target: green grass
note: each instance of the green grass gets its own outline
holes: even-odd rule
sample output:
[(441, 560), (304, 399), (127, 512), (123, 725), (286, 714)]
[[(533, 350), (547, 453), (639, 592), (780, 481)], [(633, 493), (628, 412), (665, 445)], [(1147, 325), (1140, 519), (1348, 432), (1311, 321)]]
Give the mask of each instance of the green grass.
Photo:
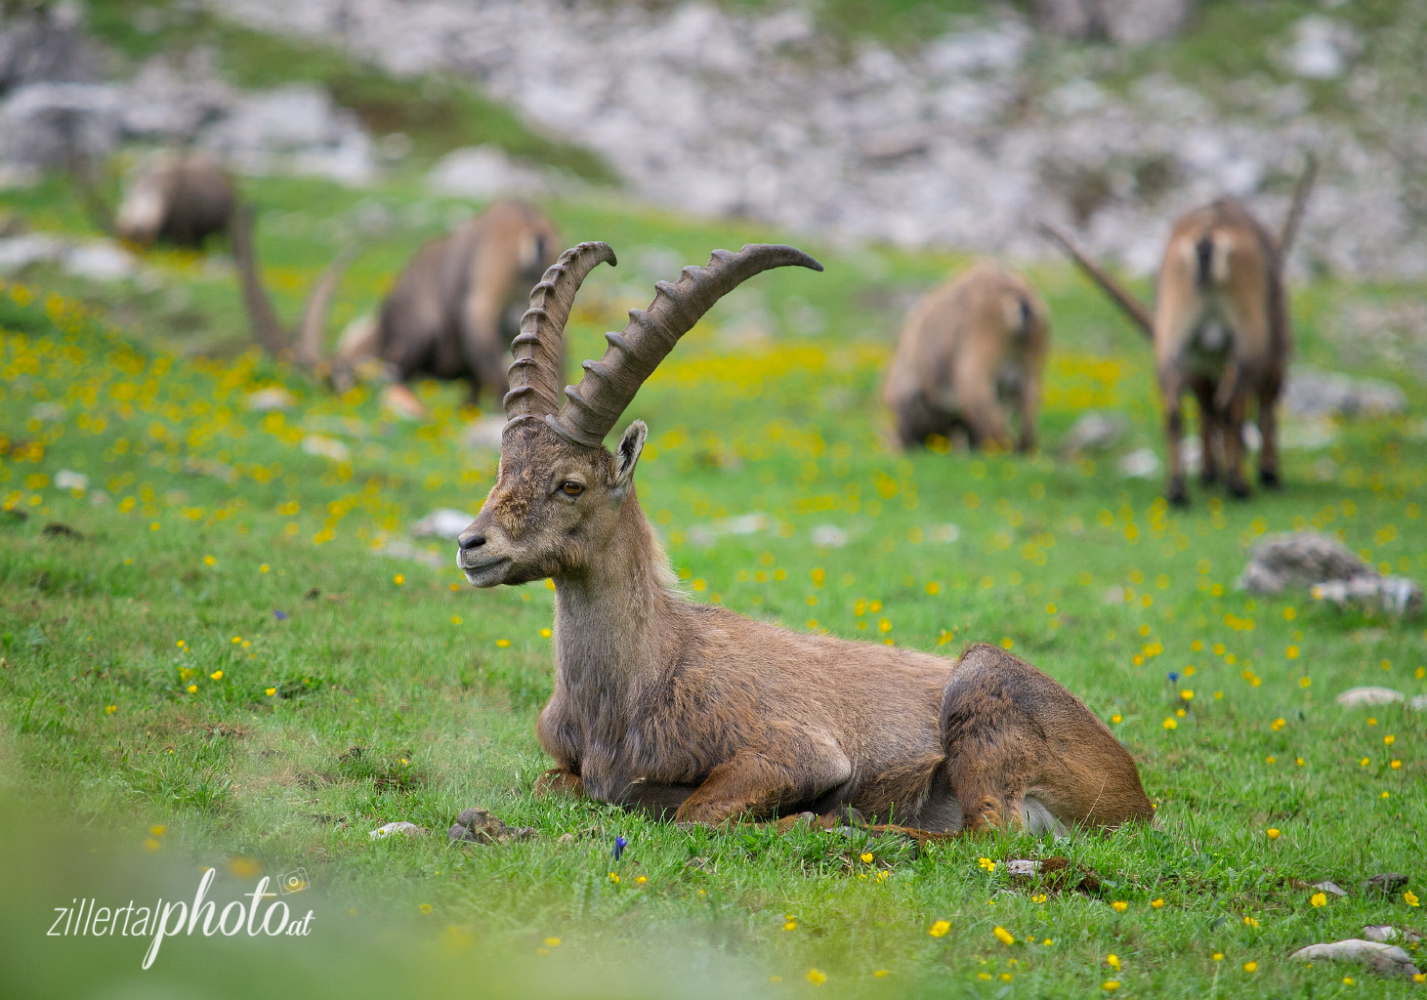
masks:
[[(550, 688), (552, 595), (542, 584), (477, 592), (461, 584), (449, 544), (433, 545), (439, 568), (372, 548), (438, 505), (474, 509), (492, 482), (496, 456), (462, 446), (461, 387), (426, 385), (431, 421), (398, 423), (363, 389), (341, 399), (244, 350), (235, 281), (179, 254), (153, 253), (162, 291), (84, 287), (42, 270), (0, 289), (0, 503), (0, 548), (0, 832), (14, 875), (0, 976), (6, 996), (74, 996), (106, 983), (226, 995), (274, 990), (367, 996), (457, 989), (477, 995), (784, 995), (814, 990), (838, 996), (1092, 996), (1113, 978), (1128, 996), (1416, 995), (1356, 968), (1288, 964), (1293, 948), (1356, 934), (1365, 922), (1422, 923), (1404, 898), (1370, 899), (1356, 890), (1367, 875), (1400, 870), (1423, 896), (1427, 717), (1398, 708), (1343, 712), (1332, 699), (1358, 683), (1425, 693), (1422, 624), (1334, 614), (1302, 594), (1257, 601), (1232, 589), (1249, 544), (1262, 533), (1318, 525), (1397, 571), (1424, 576), (1425, 392), (1382, 361), (1363, 369), (1400, 380), (1413, 402), (1410, 417), (1344, 425), (1329, 448), (1286, 453), (1287, 491), (1235, 504), (1196, 487), (1189, 511), (1166, 511), (1158, 481), (1121, 480), (1111, 454), (1080, 464), (1052, 458), (1053, 444), (1085, 409), (1121, 409), (1135, 425), (1123, 447), (1160, 446), (1149, 352), (1100, 297), (1064, 266), (1033, 269), (1055, 322), (1039, 457), (889, 453), (876, 390), (901, 314), (890, 304), (961, 266), (963, 258), (815, 247), (828, 272), (769, 272), (689, 335), (629, 410), (652, 429), (637, 488), (693, 598), (804, 629), (953, 653), (970, 641), (1007, 642), (1082, 698), (1132, 750), (1162, 826), (1053, 840), (1007, 834), (912, 852), (901, 842), (807, 832), (677, 830), (588, 802), (536, 800), (531, 785), (546, 765), (531, 725)], [(174, 938), (148, 973), (138, 970), (146, 940), (47, 940), (51, 907), (81, 897), (191, 897), (199, 864), (219, 867), (219, 902), (299, 866), (312, 878), (313, 937), (276, 943)], [(592, 274), (571, 325), (572, 359), (590, 356), (659, 275), (637, 271), (651, 245), (701, 263), (710, 248), (785, 237), (746, 223), (708, 224), (593, 202), (550, 206), (568, 241), (607, 238), (623, 263)], [(399, 186), (360, 195), (312, 182), (256, 181), (263, 257), (288, 315), (335, 247), (331, 233), (367, 198), (402, 212), (421, 199)], [(338, 318), (360, 312), (451, 203), (428, 202), (435, 214), (373, 241), (340, 290)], [(1345, 298), (1412, 292), (1324, 283), (1294, 293), (1303, 356), (1334, 368), (1331, 333)], [(449, 849), (442, 831), (473, 802), (539, 832), (532, 842)], [(1000, 861), (1064, 855), (1098, 875), (1098, 894), (1014, 886)], [(2, 196), (34, 222), (80, 228), (59, 185)], [(285, 383), (301, 402), (281, 418), (244, 410), (247, 392)], [(768, 529), (699, 546), (699, 528), (758, 511)], [(428, 837), (371, 842), (367, 831), (399, 819), (430, 828)], [(338, 463), (302, 451), (310, 434), (343, 440), (351, 457)], [(808, 539), (820, 523), (848, 530), (846, 548), (819, 551)], [(1354, 891), (1315, 909), (1305, 885), (1325, 878)], [(91, 495), (78, 498), (52, 485), (61, 468), (88, 474)], [(50, 522), (73, 527), (83, 539), (44, 533)], [(957, 542), (934, 541), (943, 524), (958, 526)]]

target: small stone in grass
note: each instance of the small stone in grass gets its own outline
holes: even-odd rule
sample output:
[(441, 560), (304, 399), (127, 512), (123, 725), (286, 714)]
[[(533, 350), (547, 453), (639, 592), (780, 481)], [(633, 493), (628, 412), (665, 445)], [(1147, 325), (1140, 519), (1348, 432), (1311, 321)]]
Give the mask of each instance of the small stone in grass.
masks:
[(1302, 961), (1343, 960), (1362, 963), (1381, 975), (1396, 976), (1416, 976), (1421, 972), (1413, 963), (1407, 952), (1395, 945), (1358, 939), (1348, 939), (1336, 942), (1312, 944), (1292, 954), (1291, 958)]
[(396, 835), (417, 836), (427, 833), (427, 829), (406, 821), (396, 821), (384, 825), (370, 832), (369, 837), (374, 841)]

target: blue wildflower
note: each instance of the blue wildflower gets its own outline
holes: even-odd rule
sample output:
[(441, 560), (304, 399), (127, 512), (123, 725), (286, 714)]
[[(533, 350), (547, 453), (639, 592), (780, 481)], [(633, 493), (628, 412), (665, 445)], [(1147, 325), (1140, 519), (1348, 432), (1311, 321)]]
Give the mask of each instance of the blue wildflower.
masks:
[(275, 618), (280, 621), (287, 620), (289, 616), (282, 610), (278, 609), (273, 612)]
[(623, 836), (617, 836), (613, 850), (613, 860), (619, 861), (625, 848), (628, 846), (628, 842)]

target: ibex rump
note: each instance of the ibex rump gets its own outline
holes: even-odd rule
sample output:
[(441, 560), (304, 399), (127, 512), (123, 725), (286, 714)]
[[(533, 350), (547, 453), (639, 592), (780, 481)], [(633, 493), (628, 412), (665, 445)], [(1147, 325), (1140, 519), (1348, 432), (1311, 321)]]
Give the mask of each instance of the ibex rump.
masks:
[(1243, 428), (1250, 400), (1257, 400), (1257, 417), (1262, 441), (1259, 460), (1260, 481), (1270, 489), (1281, 486), (1276, 409), (1293, 343), (1283, 270), (1317, 167), (1312, 160), (1294, 191), (1292, 207), (1276, 240), (1239, 200), (1223, 198), (1181, 217), (1175, 224), (1160, 267), (1156, 307), (1153, 313), (1055, 228), (1044, 227), (1154, 343), (1158, 378), (1165, 409), (1165, 426), (1169, 456), (1168, 500), (1179, 505), (1188, 502), (1181, 442), (1183, 427), (1181, 400), (1190, 391), (1198, 401), (1203, 447), (1202, 481), (1207, 484), (1217, 481), (1221, 450), (1227, 489), (1237, 498), (1251, 493), (1243, 472)]
[(1100, 720), (1053, 680), (999, 647), (975, 645), (957, 661), (921, 652), (800, 634), (683, 599), (637, 498), (633, 475), (648, 433), (642, 421), (632, 422), (612, 454), (601, 444), (644, 381), (718, 297), (771, 266), (822, 266), (793, 247), (752, 245), (736, 254), (717, 250), (706, 268), (687, 268), (677, 283), (661, 282), (649, 310), (634, 310), (624, 332), (607, 334), (610, 347), (559, 405), (558, 380), (563, 331), (577, 288), (590, 269), (615, 257), (604, 243), (585, 243), (565, 252), (534, 289), (514, 350), (498, 479), (473, 524), (460, 536), (458, 565), (478, 588), (553, 578), (556, 587), (554, 692), (537, 723), (538, 738), (557, 764), (542, 783), (583, 792), (599, 800), (704, 823), (851, 806), (870, 816), (936, 832), (1012, 825), (1041, 830), (1086, 824), (1110, 826), (1153, 815), (1132, 759)]
[(1035, 446), (1040, 387), (1049, 337), (1046, 307), (1020, 275), (990, 264), (982, 264), (927, 294), (916, 306), (903, 329), (884, 389), (884, 401), (896, 419), (898, 441), (903, 448), (919, 447), (933, 434), (950, 438), (955, 431), (964, 430), (972, 447), (992, 444), (1009, 449), (1008, 421), (1002, 405), (1007, 405), (1019, 415), (1018, 450), (1029, 451)]

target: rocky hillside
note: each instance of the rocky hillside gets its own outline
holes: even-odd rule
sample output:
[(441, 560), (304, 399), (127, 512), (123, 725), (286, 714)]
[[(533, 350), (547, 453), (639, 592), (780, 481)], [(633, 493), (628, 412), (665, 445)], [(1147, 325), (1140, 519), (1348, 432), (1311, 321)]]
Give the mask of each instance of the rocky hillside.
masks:
[(647, 6), (542, 0), (206, 0), (222, 16), (262, 30), (317, 37), (400, 75), (449, 71), (479, 82), (539, 127), (602, 153), (640, 197), (694, 212), (750, 214), (795, 229), (914, 245), (933, 243), (1018, 254), (1045, 253), (1031, 229), (1038, 217), (1075, 224), (1094, 248), (1143, 273), (1153, 267), (1173, 213), (1224, 192), (1249, 198), (1270, 220), (1279, 218), (1306, 151), (1316, 152), (1325, 165), (1295, 266), (1406, 278), (1427, 272), (1418, 162), (1427, 148), (1427, 120), (1413, 113), (1422, 85), (1402, 39), (1425, 36), (1422, 7), (1405, 3), (1365, 29), (1352, 26), (1344, 12), (1305, 4), (1268, 37), (1233, 37), (1234, 16), (1251, 17), (1255, 5), (1220, 4), (1201, 13), (1229, 35), (1197, 43), (1244, 48), (1260, 70), (1204, 86), (1110, 47), (1051, 41), (1014, 10), (994, 10), (915, 46), (834, 38), (805, 8), (765, 5), (745, 14), (699, 2)]

